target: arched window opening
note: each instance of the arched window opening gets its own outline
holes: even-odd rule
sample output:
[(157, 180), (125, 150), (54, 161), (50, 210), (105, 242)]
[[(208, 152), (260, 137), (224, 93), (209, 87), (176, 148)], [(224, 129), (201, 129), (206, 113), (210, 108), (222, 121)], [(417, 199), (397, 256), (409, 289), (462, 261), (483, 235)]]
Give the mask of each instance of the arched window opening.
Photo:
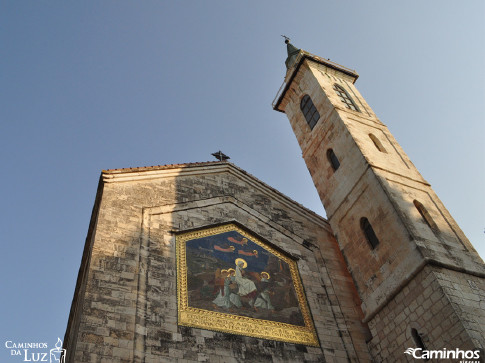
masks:
[(375, 146), (380, 152), (387, 153), (386, 149), (384, 147), (380, 141), (375, 135), (372, 134), (368, 134), (369, 138), (371, 139)]
[(366, 238), (372, 249), (375, 249), (379, 243), (379, 241), (370, 223), (367, 218), (363, 217), (360, 221), (360, 225), (362, 230), (363, 231)]
[[(427, 350), (422, 338), (422, 334), (419, 333), (416, 329), (412, 328), (411, 330), (411, 334), (414, 341), (417, 347), (422, 349), (423, 350)], [(425, 361), (427, 361), (430, 359), (428, 358), (424, 358)]]
[(327, 157), (334, 171), (335, 171), (339, 168), (340, 164), (340, 163), (337, 157), (332, 149), (328, 149), (327, 152)]
[(426, 223), (433, 231), (437, 231), (438, 229), (437, 225), (436, 224), (432, 218), (430, 214), (424, 206), (423, 204), (416, 200), (414, 200), (413, 203), (423, 219)]
[(333, 87), (340, 99), (345, 105), (348, 109), (350, 109), (354, 111), (360, 112), (360, 111), (355, 103), (344, 88), (338, 84), (334, 84), (334, 86)]
[(303, 113), (306, 120), (311, 130), (312, 129), (313, 129), (320, 117), (320, 116), (309, 95), (305, 95), (302, 99), (300, 104), (300, 108)]

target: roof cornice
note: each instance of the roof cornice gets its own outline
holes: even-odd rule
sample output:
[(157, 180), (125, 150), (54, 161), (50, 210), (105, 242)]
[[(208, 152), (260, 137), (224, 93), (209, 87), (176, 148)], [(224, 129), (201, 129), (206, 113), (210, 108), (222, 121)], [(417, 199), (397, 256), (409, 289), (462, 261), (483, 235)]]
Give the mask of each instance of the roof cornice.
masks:
[(276, 96), (277, 98), (276, 102), (273, 102), (273, 109), (280, 112), (284, 113), (285, 111), (280, 109), (279, 107), (282, 101), (290, 87), (304, 61), (307, 60), (323, 65), (327, 67), (338, 71), (350, 76), (354, 78), (353, 83), (357, 80), (359, 76), (357, 72), (348, 68), (326, 59), (317, 56), (303, 50), (301, 50), (299, 55), (294, 66), (290, 77), (283, 90), (280, 94)]

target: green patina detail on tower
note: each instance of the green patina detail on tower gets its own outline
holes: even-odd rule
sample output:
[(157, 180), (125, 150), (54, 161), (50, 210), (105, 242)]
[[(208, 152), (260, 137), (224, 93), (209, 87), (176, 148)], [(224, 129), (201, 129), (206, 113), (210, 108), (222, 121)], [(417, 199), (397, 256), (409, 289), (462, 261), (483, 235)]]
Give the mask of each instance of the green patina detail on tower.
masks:
[(297, 56), (301, 49), (297, 48), (291, 44), (289, 39), (286, 39), (285, 42), (287, 45), (287, 54), (288, 54), (287, 58), (285, 62), (286, 68), (288, 69), (293, 66), (296, 60)]

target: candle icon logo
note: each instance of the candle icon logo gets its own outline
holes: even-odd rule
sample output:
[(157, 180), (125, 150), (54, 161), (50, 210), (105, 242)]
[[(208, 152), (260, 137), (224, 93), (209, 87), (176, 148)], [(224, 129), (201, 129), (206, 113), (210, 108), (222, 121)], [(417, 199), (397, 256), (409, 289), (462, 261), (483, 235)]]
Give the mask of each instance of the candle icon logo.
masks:
[(65, 356), (66, 350), (62, 348), (62, 342), (59, 337), (54, 349), (53, 347), (50, 351), (50, 362), (52, 363), (54, 362), (65, 363)]

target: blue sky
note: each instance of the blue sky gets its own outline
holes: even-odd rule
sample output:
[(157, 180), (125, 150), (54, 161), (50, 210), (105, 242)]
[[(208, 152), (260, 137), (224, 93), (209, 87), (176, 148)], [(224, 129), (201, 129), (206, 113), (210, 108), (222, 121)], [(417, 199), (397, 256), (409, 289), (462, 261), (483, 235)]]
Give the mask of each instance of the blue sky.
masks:
[(20, 1), (7, 0), (0, 3), (0, 130), (2, 203), (0, 220), (2, 233), (0, 315), (0, 361), (20, 361), (19, 357), (10, 357), (3, 344), (7, 340), (55, 343), (65, 330), (100, 171), (104, 169), (213, 160), (210, 154), (221, 149), (240, 167), (314, 211), (325, 215), (286, 116), (272, 110), (270, 105), (283, 80), (286, 51), (281, 34), (289, 35), (296, 46), (356, 70), (361, 75), (356, 85), (381, 120), (387, 125), (422, 174), (430, 183), (482, 256), (485, 256), (484, 180), (485, 20), (485, 4), (481, 1), (368, 1), (250, 1), (244, 2), (222, 1)]

